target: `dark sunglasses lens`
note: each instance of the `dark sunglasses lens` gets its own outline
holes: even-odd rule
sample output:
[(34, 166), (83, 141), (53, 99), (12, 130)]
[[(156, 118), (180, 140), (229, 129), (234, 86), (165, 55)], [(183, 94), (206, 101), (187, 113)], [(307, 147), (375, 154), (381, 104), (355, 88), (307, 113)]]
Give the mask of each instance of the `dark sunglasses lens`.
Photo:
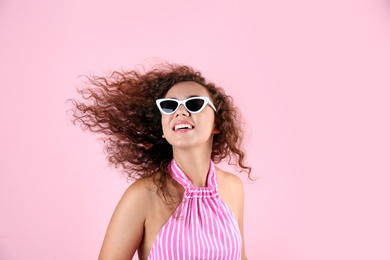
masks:
[(162, 101), (160, 104), (162, 110), (167, 113), (171, 113), (175, 111), (178, 105), (179, 104), (175, 101), (169, 100), (165, 100), (167, 101)]
[(186, 102), (186, 107), (192, 112), (196, 112), (200, 110), (204, 104), (205, 101), (202, 99), (195, 98), (197, 99), (192, 99)]

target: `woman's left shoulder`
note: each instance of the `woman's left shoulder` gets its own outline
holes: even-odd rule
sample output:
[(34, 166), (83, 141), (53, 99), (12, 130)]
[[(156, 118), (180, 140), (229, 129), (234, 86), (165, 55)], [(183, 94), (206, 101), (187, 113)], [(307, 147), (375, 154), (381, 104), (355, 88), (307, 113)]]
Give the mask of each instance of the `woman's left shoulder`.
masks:
[(233, 192), (243, 193), (243, 185), (242, 181), (237, 175), (223, 170), (219, 168), (216, 168), (219, 189), (223, 188), (224, 189), (229, 190)]
[(218, 192), (220, 197), (227, 205), (234, 214), (237, 220), (240, 221), (243, 209), (244, 199), (244, 191), (243, 184), (240, 178), (236, 175), (232, 173), (227, 172), (217, 168), (218, 188)]

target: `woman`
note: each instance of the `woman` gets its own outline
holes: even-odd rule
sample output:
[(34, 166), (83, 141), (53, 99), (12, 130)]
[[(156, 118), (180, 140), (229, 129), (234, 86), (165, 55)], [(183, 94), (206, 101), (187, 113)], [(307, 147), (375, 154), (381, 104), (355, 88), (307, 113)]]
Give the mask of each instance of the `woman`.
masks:
[(240, 116), (231, 99), (222, 89), (207, 81), (200, 73), (189, 67), (172, 64), (162, 64), (148, 71), (115, 72), (108, 78), (92, 77), (89, 82), (93, 85), (80, 91), (85, 99), (93, 101), (89, 104), (75, 101), (74, 122), (80, 123), (84, 129), (104, 134), (109, 161), (116, 166), (122, 167), (129, 177), (135, 180), (126, 191), (115, 209), (104, 239), (99, 259), (131, 259), (137, 250), (139, 259), (246, 259), (243, 235), (243, 219), (244, 195), (242, 182), (237, 176), (215, 167), (214, 163), (219, 163), (222, 159), (233, 160), (238, 167), (250, 176), (251, 168), (244, 164), (245, 153), (241, 150), (242, 134)]

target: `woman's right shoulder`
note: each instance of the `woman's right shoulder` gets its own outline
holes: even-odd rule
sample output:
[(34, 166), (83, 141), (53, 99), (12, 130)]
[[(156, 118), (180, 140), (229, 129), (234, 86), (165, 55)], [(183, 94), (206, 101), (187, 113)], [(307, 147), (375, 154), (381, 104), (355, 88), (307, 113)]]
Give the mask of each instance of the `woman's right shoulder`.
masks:
[(142, 178), (134, 181), (126, 190), (123, 195), (122, 199), (125, 200), (132, 200), (136, 199), (138, 202), (142, 203), (146, 203), (150, 202), (150, 200), (154, 199), (157, 193), (157, 187), (155, 183), (154, 182), (153, 177), (149, 177), (145, 178)]
[(132, 220), (133, 223), (138, 221), (139, 224), (143, 223), (147, 216), (154, 212), (154, 208), (156, 204), (157, 193), (156, 186), (153, 181), (153, 178), (143, 178), (135, 181), (126, 189), (118, 203), (114, 212), (113, 220), (124, 218), (123, 221), (128, 220)]
[(115, 209), (106, 233), (99, 259), (131, 259), (142, 240), (144, 233), (145, 222), (150, 215), (154, 212), (155, 198), (156, 189), (152, 178), (143, 178), (135, 181), (127, 188)]

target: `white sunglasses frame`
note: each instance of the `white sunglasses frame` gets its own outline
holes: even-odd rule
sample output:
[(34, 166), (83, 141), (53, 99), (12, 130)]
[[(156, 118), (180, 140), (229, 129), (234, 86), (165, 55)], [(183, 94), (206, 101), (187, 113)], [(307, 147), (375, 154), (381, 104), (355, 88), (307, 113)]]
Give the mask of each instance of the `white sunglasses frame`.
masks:
[[(208, 104), (212, 107), (215, 112), (216, 110), (216, 109), (209, 97), (203, 96), (195, 96), (197, 97), (192, 97), (182, 100), (175, 99), (171, 98), (164, 98), (158, 99), (156, 100), (156, 104), (159, 109), (161, 113), (168, 115), (174, 114), (177, 110), (182, 104), (189, 113), (194, 114), (201, 112)], [(203, 106), (197, 111), (193, 112), (188, 109), (185, 103), (190, 100), (194, 100), (192, 99), (202, 99), (204, 102)], [(174, 101), (178, 103), (178, 105), (176, 109), (170, 113), (165, 112), (161, 107), (160, 103), (164, 101)]]

